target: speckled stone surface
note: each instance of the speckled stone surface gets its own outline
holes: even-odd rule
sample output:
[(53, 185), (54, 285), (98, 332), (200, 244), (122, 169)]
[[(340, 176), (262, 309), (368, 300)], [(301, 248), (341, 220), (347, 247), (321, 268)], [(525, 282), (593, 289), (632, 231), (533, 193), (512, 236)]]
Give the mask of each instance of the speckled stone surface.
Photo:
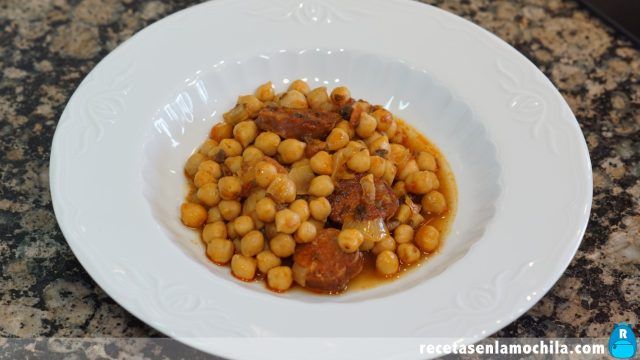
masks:
[[(106, 54), (143, 27), (167, 15), (190, 5), (196, 1), (70, 0), (2, 0), (0, 4), (0, 279), (0, 337), (147, 337), (160, 335), (118, 306), (88, 276), (67, 246), (54, 217), (48, 186), (49, 150), (57, 121), (67, 101), (82, 79)], [(576, 114), (588, 143), (593, 166), (594, 198), (591, 220), (578, 254), (560, 281), (533, 309), (495, 335), (501, 337), (607, 337), (614, 322), (623, 321), (639, 324), (640, 305), (640, 53), (635, 46), (572, 1), (547, 0), (492, 1), (426, 0), (464, 17), (495, 33), (531, 59), (557, 86)], [(140, 347), (99, 344), (90, 346), (92, 353), (109, 358), (142, 351)], [(204, 357), (186, 349), (167, 355), (160, 344), (144, 350), (149, 357)], [(0, 358), (10, 358), (15, 354), (6, 340), (0, 340)], [(38, 351), (35, 343), (26, 343), (21, 351)], [(61, 345), (60, 354), (72, 354)]]

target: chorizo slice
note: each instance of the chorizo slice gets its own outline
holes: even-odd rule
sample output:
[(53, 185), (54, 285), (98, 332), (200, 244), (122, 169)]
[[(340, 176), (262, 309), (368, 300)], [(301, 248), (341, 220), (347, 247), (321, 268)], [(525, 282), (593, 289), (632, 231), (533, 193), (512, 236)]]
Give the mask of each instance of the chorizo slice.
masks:
[(294, 278), (300, 285), (312, 290), (327, 292), (338, 292), (344, 290), (351, 279), (356, 276), (362, 271), (364, 260), (362, 253), (359, 251), (352, 253), (345, 253), (340, 247), (337, 240), (340, 231), (332, 228), (328, 228), (321, 231), (314, 240), (309, 243), (298, 245), (293, 257), (294, 262), (293, 266)]
[(399, 206), (398, 198), (390, 187), (383, 181), (379, 179), (374, 179), (375, 191), (375, 197), (373, 201), (369, 201), (365, 195), (360, 179), (363, 177), (359, 176), (353, 179), (348, 179), (340, 180), (336, 183), (334, 191), (328, 198), (332, 208), (330, 215), (331, 220), (341, 224), (348, 220), (371, 220), (379, 218), (388, 219), (394, 215)]
[(340, 115), (334, 112), (326, 112), (307, 109), (302, 110), (290, 109), (272, 106), (264, 107), (259, 113), (255, 121), (260, 130), (273, 132), (284, 138), (295, 138), (299, 140), (306, 141), (312, 139), (324, 139), (329, 133), (341, 119)]

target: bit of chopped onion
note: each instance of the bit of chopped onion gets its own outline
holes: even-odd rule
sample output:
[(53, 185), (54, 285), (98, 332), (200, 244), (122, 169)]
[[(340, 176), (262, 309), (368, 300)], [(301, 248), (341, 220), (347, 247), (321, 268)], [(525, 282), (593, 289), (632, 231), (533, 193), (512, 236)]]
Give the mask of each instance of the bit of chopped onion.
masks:
[(375, 242), (382, 241), (385, 237), (390, 236), (389, 231), (383, 219), (381, 218), (377, 218), (372, 220), (348, 220), (344, 222), (342, 229), (355, 229), (360, 231), (364, 235), (365, 239), (369, 239)]
[(421, 209), (421, 205), (415, 203), (410, 196), (406, 196), (405, 194), (405, 204), (409, 207), (413, 214), (420, 214)]
[(309, 186), (311, 181), (315, 176), (314, 172), (308, 164), (301, 165), (291, 168), (288, 177), (293, 181), (296, 186), (296, 191), (298, 195), (304, 195), (308, 193)]
[(363, 198), (364, 202), (371, 204), (375, 203), (376, 191), (373, 174), (370, 174), (360, 179), (360, 184), (363, 191)]
[(406, 163), (411, 159), (411, 153), (409, 149), (408, 148), (404, 148), (401, 152), (391, 152), (391, 159), (390, 159), (399, 169), (403, 168)]
[(339, 179), (340, 172), (342, 172), (344, 168), (344, 165), (348, 160), (343, 151), (341, 150), (340, 150), (335, 153), (333, 164), (333, 168), (332, 177), (334, 180)]

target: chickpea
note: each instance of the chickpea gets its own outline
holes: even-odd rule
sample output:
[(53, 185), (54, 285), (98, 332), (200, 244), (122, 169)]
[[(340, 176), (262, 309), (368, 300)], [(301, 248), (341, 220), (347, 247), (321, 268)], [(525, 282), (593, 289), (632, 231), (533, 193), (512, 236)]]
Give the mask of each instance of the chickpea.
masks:
[(398, 140), (397, 135), (399, 135), (399, 130), (397, 121), (393, 120), (392, 121), (388, 128), (385, 132), (387, 136), (391, 139), (397, 140), (393, 141), (398, 143), (403, 142), (401, 136)]
[(235, 156), (231, 157), (227, 157), (224, 162), (224, 163), (231, 172), (237, 174), (241, 170), (242, 166), (243, 160), (242, 156)]
[(197, 152), (193, 154), (192, 154), (187, 161), (185, 166), (185, 170), (189, 176), (193, 177), (196, 173), (198, 170), (201, 163), (206, 160), (206, 156), (198, 152)]
[(181, 206), (181, 218), (184, 225), (194, 228), (198, 228), (202, 226), (205, 222), (207, 218), (207, 212), (205, 208), (201, 205), (194, 203), (185, 202)]
[(206, 161), (201, 162), (199, 166), (198, 167), (198, 171), (205, 171), (210, 173), (217, 179), (221, 177), (222, 175), (222, 170), (220, 164), (214, 161), (210, 160), (206, 160)]
[(234, 253), (234, 246), (233, 242), (227, 239), (221, 238), (214, 238), (208, 243), (206, 252), (208, 257), (214, 262), (218, 264), (224, 264), (228, 263), (231, 259)]
[(249, 117), (252, 118), (256, 117), (258, 113), (264, 106), (263, 102), (259, 100), (256, 96), (252, 95), (246, 95), (242, 96), (239, 96), (237, 102), (238, 104), (242, 104), (245, 108), (248, 113)]
[(196, 172), (196, 173), (193, 180), (194, 180), (194, 185), (198, 188), (210, 183), (215, 183), (216, 179), (213, 174), (207, 171), (202, 171), (200, 170)]
[(355, 135), (355, 130), (351, 125), (349, 121), (343, 120), (341, 121), (340, 121), (336, 124), (335, 128), (344, 130), (347, 134), (348, 134), (349, 138), (353, 138)]
[(266, 196), (266, 191), (258, 188), (254, 188), (246, 199), (243, 203), (242, 210), (242, 215), (251, 215), (256, 209), (257, 202), (262, 199)]
[(415, 244), (424, 252), (431, 252), (437, 249), (439, 242), (439, 238), (440, 234), (438, 230), (434, 227), (430, 225), (422, 225), (418, 230), (415, 235), (414, 240)]
[(267, 188), (267, 192), (276, 202), (281, 203), (289, 203), (294, 201), (296, 197), (296, 186), (294, 182), (285, 175), (280, 175), (275, 178)]
[(390, 145), (388, 137), (386, 135), (382, 135), (372, 141), (369, 145), (369, 150), (371, 154), (377, 155), (382, 157), (387, 158), (390, 152)]
[(237, 104), (234, 108), (223, 114), (224, 121), (232, 125), (234, 125), (249, 118), (249, 112), (244, 104)]
[(380, 273), (386, 276), (394, 274), (398, 272), (399, 268), (399, 262), (398, 258), (394, 252), (389, 250), (384, 250), (377, 255), (376, 260), (376, 270)]
[(362, 112), (360, 116), (358, 125), (356, 129), (356, 133), (362, 138), (367, 138), (371, 136), (375, 132), (377, 125), (377, 120), (372, 116), (366, 112)]
[(244, 235), (241, 240), (240, 249), (242, 255), (250, 257), (256, 255), (263, 250), (264, 246), (264, 237), (261, 232), (256, 230), (252, 230)]
[(405, 204), (401, 204), (403, 205), (400, 205), (394, 217), (402, 224), (406, 224), (409, 220), (412, 214), (411, 208), (407, 205)]
[(375, 178), (379, 178), (383, 177), (385, 171), (386, 165), (386, 160), (379, 156), (371, 156), (370, 159), (370, 173), (374, 175)]
[(391, 125), (393, 121), (393, 115), (388, 110), (381, 108), (379, 108), (374, 111), (371, 115), (377, 120), (377, 130), (381, 131), (385, 131), (388, 130)]
[(372, 135), (365, 139), (364, 138), (365, 145), (366, 143), (368, 147), (369, 146), (376, 140), (383, 136), (383, 134), (379, 132), (375, 131)]
[(197, 197), (201, 202), (210, 207), (217, 205), (220, 201), (220, 197), (217, 184), (213, 183), (208, 183), (200, 187), (197, 191)]
[(418, 166), (421, 171), (434, 171), (437, 169), (437, 165), (436, 158), (431, 154), (427, 152), (423, 151), (419, 152), (416, 159)]
[(233, 275), (242, 280), (248, 281), (253, 279), (255, 276), (257, 265), (256, 260), (250, 257), (245, 256), (240, 254), (235, 254), (231, 259), (231, 268)]
[(339, 106), (345, 105), (351, 98), (350, 90), (346, 87), (343, 86), (339, 87), (335, 87), (331, 93), (331, 99), (333, 103)]
[(242, 158), (244, 163), (253, 164), (257, 163), (259, 161), (264, 157), (264, 153), (259, 149), (255, 146), (249, 146), (243, 151)]
[(270, 250), (276, 255), (281, 258), (285, 258), (290, 256), (294, 253), (296, 244), (295, 241), (291, 235), (282, 233), (279, 233), (274, 237), (270, 240), (269, 245)]
[[(390, 137), (390, 141), (396, 143), (403, 143), (407, 137), (403, 129), (398, 127), (393, 137)], [(398, 122), (394, 122), (395, 125)]]
[(352, 253), (357, 251), (364, 241), (364, 236), (359, 230), (355, 229), (343, 229), (340, 233), (338, 237), (338, 243), (340, 247), (344, 252), (348, 253)]
[(400, 144), (390, 143), (390, 147), (389, 158), (395, 165), (399, 167), (403, 167), (406, 162), (411, 158), (411, 154), (408, 148)]
[(323, 175), (331, 175), (333, 171), (333, 159), (331, 155), (325, 151), (318, 151), (310, 160), (310, 165), (312, 169), (316, 174)]
[(250, 216), (245, 215), (241, 215), (234, 219), (234, 228), (236, 232), (237, 235), (241, 237), (243, 236), (254, 229), (254, 225), (253, 220)]
[(418, 171), (420, 172), (413, 173), (408, 176), (405, 181), (407, 190), (412, 193), (417, 194), (425, 194), (434, 189), (437, 189), (439, 186), (439, 181), (435, 173), (428, 171)]
[(219, 193), (221, 198), (225, 200), (232, 200), (238, 198), (242, 190), (242, 184), (239, 178), (234, 176), (226, 176), (219, 179), (218, 186)]
[(207, 155), (211, 158), (220, 163), (224, 161), (224, 160), (227, 156), (226, 154), (220, 145), (217, 146), (211, 149)]
[(288, 88), (288, 91), (294, 90), (306, 95), (308, 94), (310, 90), (309, 85), (303, 80), (300, 79), (293, 81)]
[(401, 198), (407, 194), (406, 188), (406, 184), (402, 181), (397, 181), (393, 186), (392, 188), (394, 192), (395, 195), (399, 198)]
[(305, 149), (306, 147), (306, 143), (295, 139), (286, 139), (280, 143), (277, 150), (281, 160), (285, 164), (291, 164), (303, 158)]
[(201, 204), (201, 202), (197, 197), (197, 192), (189, 192), (186, 197), (184, 202), (188, 202)]
[(387, 250), (391, 251), (395, 251), (396, 247), (396, 242), (394, 238), (390, 236), (386, 236), (381, 240), (375, 243), (375, 245), (372, 250), (373, 254), (378, 254), (382, 252)]
[(313, 218), (319, 221), (325, 221), (331, 212), (331, 205), (327, 198), (323, 197), (319, 197), (314, 199), (309, 202), (310, 213)]
[(231, 221), (238, 217), (241, 212), (241, 206), (240, 202), (233, 200), (221, 200), (218, 205), (219, 210), (221, 215), (223, 219), (227, 221)]
[(269, 270), (267, 274), (267, 283), (270, 288), (276, 291), (284, 291), (290, 288), (293, 283), (293, 274), (291, 268), (287, 266), (277, 266)]
[(434, 190), (435, 191), (431, 191), (422, 197), (421, 203), (424, 211), (429, 214), (440, 214), (446, 210), (446, 200), (443, 194), (439, 192)]
[(265, 275), (270, 269), (280, 265), (281, 261), (279, 257), (269, 250), (265, 250), (256, 255), (258, 269)]
[(364, 149), (366, 150), (359, 151), (348, 160), (347, 165), (348, 168), (355, 172), (361, 173), (365, 172), (369, 170), (371, 165), (371, 161), (368, 150)]
[(205, 243), (210, 243), (213, 239), (217, 238), (221, 238), (223, 239), (227, 238), (227, 229), (225, 223), (221, 221), (217, 221), (212, 223), (206, 224), (202, 232), (202, 238)]
[(369, 237), (366, 237), (360, 247), (360, 250), (363, 251), (368, 251), (374, 248), (375, 244), (376, 244), (373, 238)]
[(385, 167), (385, 171), (383, 176), (382, 179), (384, 181), (389, 185), (391, 185), (394, 181), (397, 170), (396, 166), (390, 161), (386, 161)]
[(413, 240), (414, 236), (414, 231), (412, 227), (408, 225), (404, 224), (400, 224), (394, 231), (394, 237), (396, 242), (400, 244), (409, 243)]
[(203, 144), (199, 147), (198, 152), (204, 155), (206, 155), (214, 148), (218, 146), (218, 142), (212, 139), (206, 139)]
[(243, 146), (241, 147), (246, 147), (252, 143), (256, 137), (258, 132), (257, 126), (255, 122), (250, 120), (240, 122), (234, 126), (233, 131), (233, 135), (236, 141), (237, 141)]
[(300, 216), (301, 221), (305, 221), (309, 219), (310, 213), (309, 206), (306, 200), (302, 199), (298, 199), (293, 202), (289, 205), (289, 209), (290, 209), (295, 212)]
[(287, 108), (294, 109), (308, 109), (308, 104), (306, 98), (304, 94), (296, 90), (290, 90), (281, 97), (279, 101), (280, 106)]
[(220, 141), (220, 147), (224, 153), (227, 157), (238, 156), (242, 155), (243, 148), (241, 144), (241, 143), (234, 139), (224, 139)]
[(299, 215), (295, 212), (289, 209), (284, 209), (277, 212), (275, 218), (276, 227), (277, 231), (282, 233), (291, 234), (295, 232), (301, 224), (301, 220)]
[(414, 173), (419, 172), (419, 169), (415, 160), (411, 159), (405, 163), (403, 167), (401, 167), (397, 174), (396, 178), (400, 180), (405, 180), (410, 174)]
[(317, 110), (325, 110), (327, 105), (330, 105), (330, 100), (327, 91), (326, 87), (318, 87), (306, 94), (308, 103), (312, 109)]
[(269, 156), (272, 156), (276, 154), (279, 145), (281, 141), (280, 137), (276, 134), (272, 132), (262, 132), (256, 137), (254, 145), (259, 149), (265, 154)]
[(324, 227), (325, 223), (322, 221), (320, 221), (312, 218), (306, 221), (310, 223), (316, 228), (316, 234), (322, 230), (324, 229)]
[(254, 212), (249, 216), (251, 216), (253, 220), (255, 225), (255, 229), (260, 231), (265, 228), (265, 223), (259, 220), (255, 212)]
[(218, 221), (222, 221), (223, 219), (218, 207), (211, 207), (208, 211), (207, 223), (210, 223)]
[(367, 146), (366, 145), (362, 140), (357, 140), (359, 141), (352, 140), (347, 144), (346, 148), (353, 154), (359, 151), (367, 150)]
[(414, 263), (420, 259), (421, 255), (421, 251), (414, 245), (410, 243), (403, 243), (398, 246), (397, 250), (397, 254), (401, 262), (405, 264), (409, 264)]
[(276, 212), (276, 204), (271, 198), (265, 197), (257, 202), (256, 207), (256, 212), (259, 220), (268, 223), (274, 221)]
[(266, 236), (266, 238), (270, 239), (276, 236), (278, 233), (277, 231), (275, 222), (270, 222), (272, 223), (267, 223), (265, 226), (264, 232)]
[(308, 221), (305, 221), (300, 224), (294, 235), (294, 239), (295, 239), (297, 243), (307, 243), (313, 240), (316, 236), (317, 230), (314, 224)]
[(223, 123), (219, 123), (212, 127), (210, 134), (210, 138), (218, 142), (218, 144), (221, 140), (230, 138), (234, 135), (232, 133), (233, 129), (233, 125), (225, 122), (221, 122)]
[(346, 146), (350, 140), (348, 134), (345, 130), (338, 128), (334, 128), (327, 137), (326, 141), (328, 149), (332, 151), (338, 150)]
[(273, 85), (271, 81), (268, 82), (264, 84), (263, 84), (257, 88), (255, 92), (255, 96), (261, 101), (264, 102), (268, 102), (273, 100), (275, 96), (275, 91)]
[(291, 169), (300, 167), (304, 167), (309, 166), (309, 159), (303, 157), (299, 160), (291, 164), (290, 167)]
[(355, 101), (352, 105), (353, 110), (352, 112), (352, 117), (354, 116), (353, 115), (358, 116), (358, 120), (359, 118), (359, 114), (365, 112), (363, 113), (368, 113), (371, 111), (372, 105), (367, 102), (363, 100), (357, 100), (359, 101)]
[(256, 164), (254, 168), (255, 174), (255, 180), (258, 185), (264, 188), (268, 187), (278, 175), (277, 168), (273, 164), (266, 161), (261, 161)]
[(311, 180), (308, 192), (312, 195), (318, 197), (325, 197), (330, 195), (334, 190), (334, 185), (332, 180), (330, 176), (326, 175), (320, 175)]

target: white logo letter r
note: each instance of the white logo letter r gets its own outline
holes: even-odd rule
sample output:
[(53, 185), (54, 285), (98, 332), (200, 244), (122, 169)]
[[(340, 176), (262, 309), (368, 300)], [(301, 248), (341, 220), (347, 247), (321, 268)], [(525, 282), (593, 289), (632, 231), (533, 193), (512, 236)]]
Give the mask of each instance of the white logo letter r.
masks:
[(627, 330), (625, 329), (619, 329), (619, 338), (622, 339), (627, 339)]

